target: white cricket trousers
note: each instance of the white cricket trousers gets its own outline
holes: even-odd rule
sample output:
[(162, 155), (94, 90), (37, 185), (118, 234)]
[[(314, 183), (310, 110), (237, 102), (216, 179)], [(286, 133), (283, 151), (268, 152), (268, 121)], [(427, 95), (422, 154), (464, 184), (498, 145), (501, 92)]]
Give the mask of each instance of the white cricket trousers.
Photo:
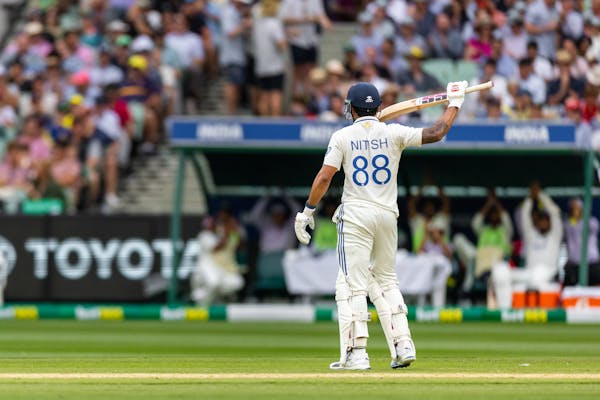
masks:
[(341, 270), (345, 277), (352, 296), (367, 295), (369, 281), (372, 276), (381, 287), (387, 287), (391, 285), (398, 285), (395, 266), (397, 247), (397, 218), (395, 212), (367, 203), (350, 202), (341, 204), (335, 215), (334, 220), (337, 224), (338, 238), (338, 259)]

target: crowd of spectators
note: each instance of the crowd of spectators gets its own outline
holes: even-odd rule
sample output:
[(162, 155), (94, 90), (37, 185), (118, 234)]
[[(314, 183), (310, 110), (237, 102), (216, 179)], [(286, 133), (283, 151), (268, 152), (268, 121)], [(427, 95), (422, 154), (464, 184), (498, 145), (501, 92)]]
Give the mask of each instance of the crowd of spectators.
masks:
[(354, 80), (370, 81), (381, 91), (384, 106), (417, 94), (441, 90), (445, 84), (436, 72), (454, 62), (473, 83), (493, 79), (494, 89), (468, 97), (460, 118), (485, 118), (493, 120), (553, 119), (566, 118), (578, 123), (578, 143), (600, 147), (598, 100), (600, 89), (600, 1), (546, 0), (379, 0), (354, 2), (356, 33), (339, 45), (343, 55), (338, 59), (321, 59), (320, 34), (337, 28), (326, 11), (347, 10), (340, 1), (312, 0), (80, 0), (31, 1), (21, 23), (0, 53), (0, 127), (3, 159), (0, 171), (0, 196), (5, 203), (18, 203), (24, 198), (60, 197), (68, 210), (103, 208), (107, 210), (119, 209), (118, 189), (121, 172), (129, 167), (131, 154), (152, 154), (164, 137), (164, 118), (173, 113), (197, 113), (201, 108), (208, 80), (223, 76), (226, 111), (231, 114), (249, 112), (264, 116), (286, 115), (341, 120), (345, 93)]

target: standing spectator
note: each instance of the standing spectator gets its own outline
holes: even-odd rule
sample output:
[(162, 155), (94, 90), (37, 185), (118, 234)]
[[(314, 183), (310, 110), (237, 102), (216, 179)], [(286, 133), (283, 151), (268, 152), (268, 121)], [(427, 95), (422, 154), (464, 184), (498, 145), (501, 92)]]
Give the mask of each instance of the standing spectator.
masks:
[(431, 29), (431, 27), (435, 25), (435, 20), (436, 18), (429, 9), (430, 1), (428, 0), (414, 0), (413, 18), (415, 22), (416, 32), (422, 37), (427, 37)]
[(284, 29), (282, 22), (277, 16), (279, 5), (278, 0), (261, 0), (261, 7), (260, 14), (254, 22), (252, 33), (253, 46), (255, 50), (255, 72), (258, 79), (260, 91), (258, 106), (259, 114), (263, 116), (280, 116), (282, 112), (282, 97), (285, 75), (285, 52), (287, 45)]
[(558, 260), (563, 230), (559, 208), (545, 193), (532, 190), (520, 209), (520, 218), (526, 252), (524, 268), (516, 268), (512, 269), (505, 263), (495, 265), (492, 270), (492, 281), (498, 306), (503, 309), (509, 309), (512, 304), (512, 291), (514, 282), (526, 284), (527, 289), (540, 290), (547, 284), (553, 282), (558, 272)]
[(539, 52), (541, 56), (548, 58), (552, 58), (556, 50), (556, 42), (560, 25), (560, 14), (555, 0), (539, 0), (528, 3), (525, 18), (525, 27), (529, 35), (535, 40), (539, 47)]
[(205, 0), (185, 0), (181, 6), (181, 11), (186, 18), (190, 31), (199, 35), (202, 40), (203, 48), (203, 52), (205, 56), (204, 69), (209, 76), (215, 76), (217, 65), (217, 53), (211, 31), (208, 26), (208, 18), (206, 13), (207, 1)]
[[(570, 286), (578, 285), (579, 277), (579, 271), (581, 263), (581, 251), (583, 244), (583, 203), (581, 199), (577, 198), (572, 198), (569, 203), (569, 211), (568, 216), (564, 223), (565, 225), (565, 238), (567, 246), (568, 259), (565, 267), (564, 286)], [(598, 237), (600, 226), (598, 219), (590, 215), (589, 226), (587, 257), (588, 269), (588, 286), (596, 285), (600, 284), (600, 256), (598, 246)]]
[(195, 113), (198, 109), (201, 98), (201, 90), (202, 73), (205, 55), (204, 54), (202, 39), (198, 34), (194, 33), (189, 30), (188, 23), (183, 14), (178, 13), (173, 16), (169, 32), (165, 37), (165, 42), (167, 46), (175, 50), (177, 54), (182, 67), (182, 80), (181, 85), (183, 93), (184, 105), (188, 113)]
[(246, 55), (244, 49), (244, 35), (248, 34), (252, 27), (252, 22), (250, 18), (244, 16), (244, 12), (243, 8), (247, 6), (245, 1), (239, 0), (231, 0), (225, 7), (221, 15), (221, 24), (223, 32), (222, 43), (219, 54), (220, 64), (224, 70), (226, 81), (224, 88), (225, 100), (228, 114), (233, 115), (236, 111), (242, 89), (246, 82)]
[(560, 21), (561, 31), (564, 36), (573, 40), (576, 41), (580, 40), (583, 35), (583, 31), (584, 19), (581, 13), (576, 8), (575, 0), (562, 0), (562, 8), (560, 16)]
[(515, 10), (511, 10), (508, 15), (508, 24), (503, 30), (503, 52), (515, 60), (520, 60), (526, 56), (527, 48), (527, 34), (524, 28), (523, 19), (519, 13)]
[(283, 20), (283, 24), (287, 29), (287, 35), (290, 47), (293, 65), (293, 70), (292, 93), (295, 95), (301, 95), (306, 94), (308, 87), (308, 81), (309, 71), (317, 64), (318, 58), (319, 34), (317, 28), (327, 30), (331, 28), (331, 22), (324, 11), (323, 0), (283, 0), (281, 3), (281, 11), (280, 16)]
[(435, 216), (427, 226), (424, 240), (418, 252), (427, 255), (429, 262), (433, 263), (435, 267), (431, 278), (432, 284), (431, 303), (433, 307), (440, 308), (444, 307), (446, 300), (446, 295), (448, 275), (452, 268), (451, 262), (454, 252), (452, 244), (448, 243), (448, 236), (446, 230), (446, 221), (442, 218), (435, 218)]

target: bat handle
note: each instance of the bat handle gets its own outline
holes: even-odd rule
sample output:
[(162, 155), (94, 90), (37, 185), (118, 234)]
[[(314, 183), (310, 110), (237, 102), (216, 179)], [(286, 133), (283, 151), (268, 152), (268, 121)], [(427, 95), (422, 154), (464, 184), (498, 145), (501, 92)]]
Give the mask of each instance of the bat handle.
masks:
[(493, 81), (488, 81), (483, 83), (467, 87), (465, 90), (465, 93), (469, 93), (491, 89), (494, 86)]

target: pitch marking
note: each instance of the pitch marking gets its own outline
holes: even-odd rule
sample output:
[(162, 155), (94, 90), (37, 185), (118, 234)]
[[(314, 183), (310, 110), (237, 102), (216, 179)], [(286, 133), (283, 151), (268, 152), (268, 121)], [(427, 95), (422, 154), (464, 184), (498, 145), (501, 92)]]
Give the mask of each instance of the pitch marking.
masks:
[(192, 373), (0, 373), (0, 380), (121, 380), (133, 380), (137, 379), (154, 380), (275, 380), (318, 379), (377, 378), (375, 379), (396, 378), (401, 376), (405, 379), (493, 379), (538, 380), (570, 379), (579, 380), (600, 381), (600, 373), (480, 373), (476, 372), (470, 373), (438, 372), (429, 373), (408, 371), (380, 373), (374, 372), (341, 372), (332, 373)]

